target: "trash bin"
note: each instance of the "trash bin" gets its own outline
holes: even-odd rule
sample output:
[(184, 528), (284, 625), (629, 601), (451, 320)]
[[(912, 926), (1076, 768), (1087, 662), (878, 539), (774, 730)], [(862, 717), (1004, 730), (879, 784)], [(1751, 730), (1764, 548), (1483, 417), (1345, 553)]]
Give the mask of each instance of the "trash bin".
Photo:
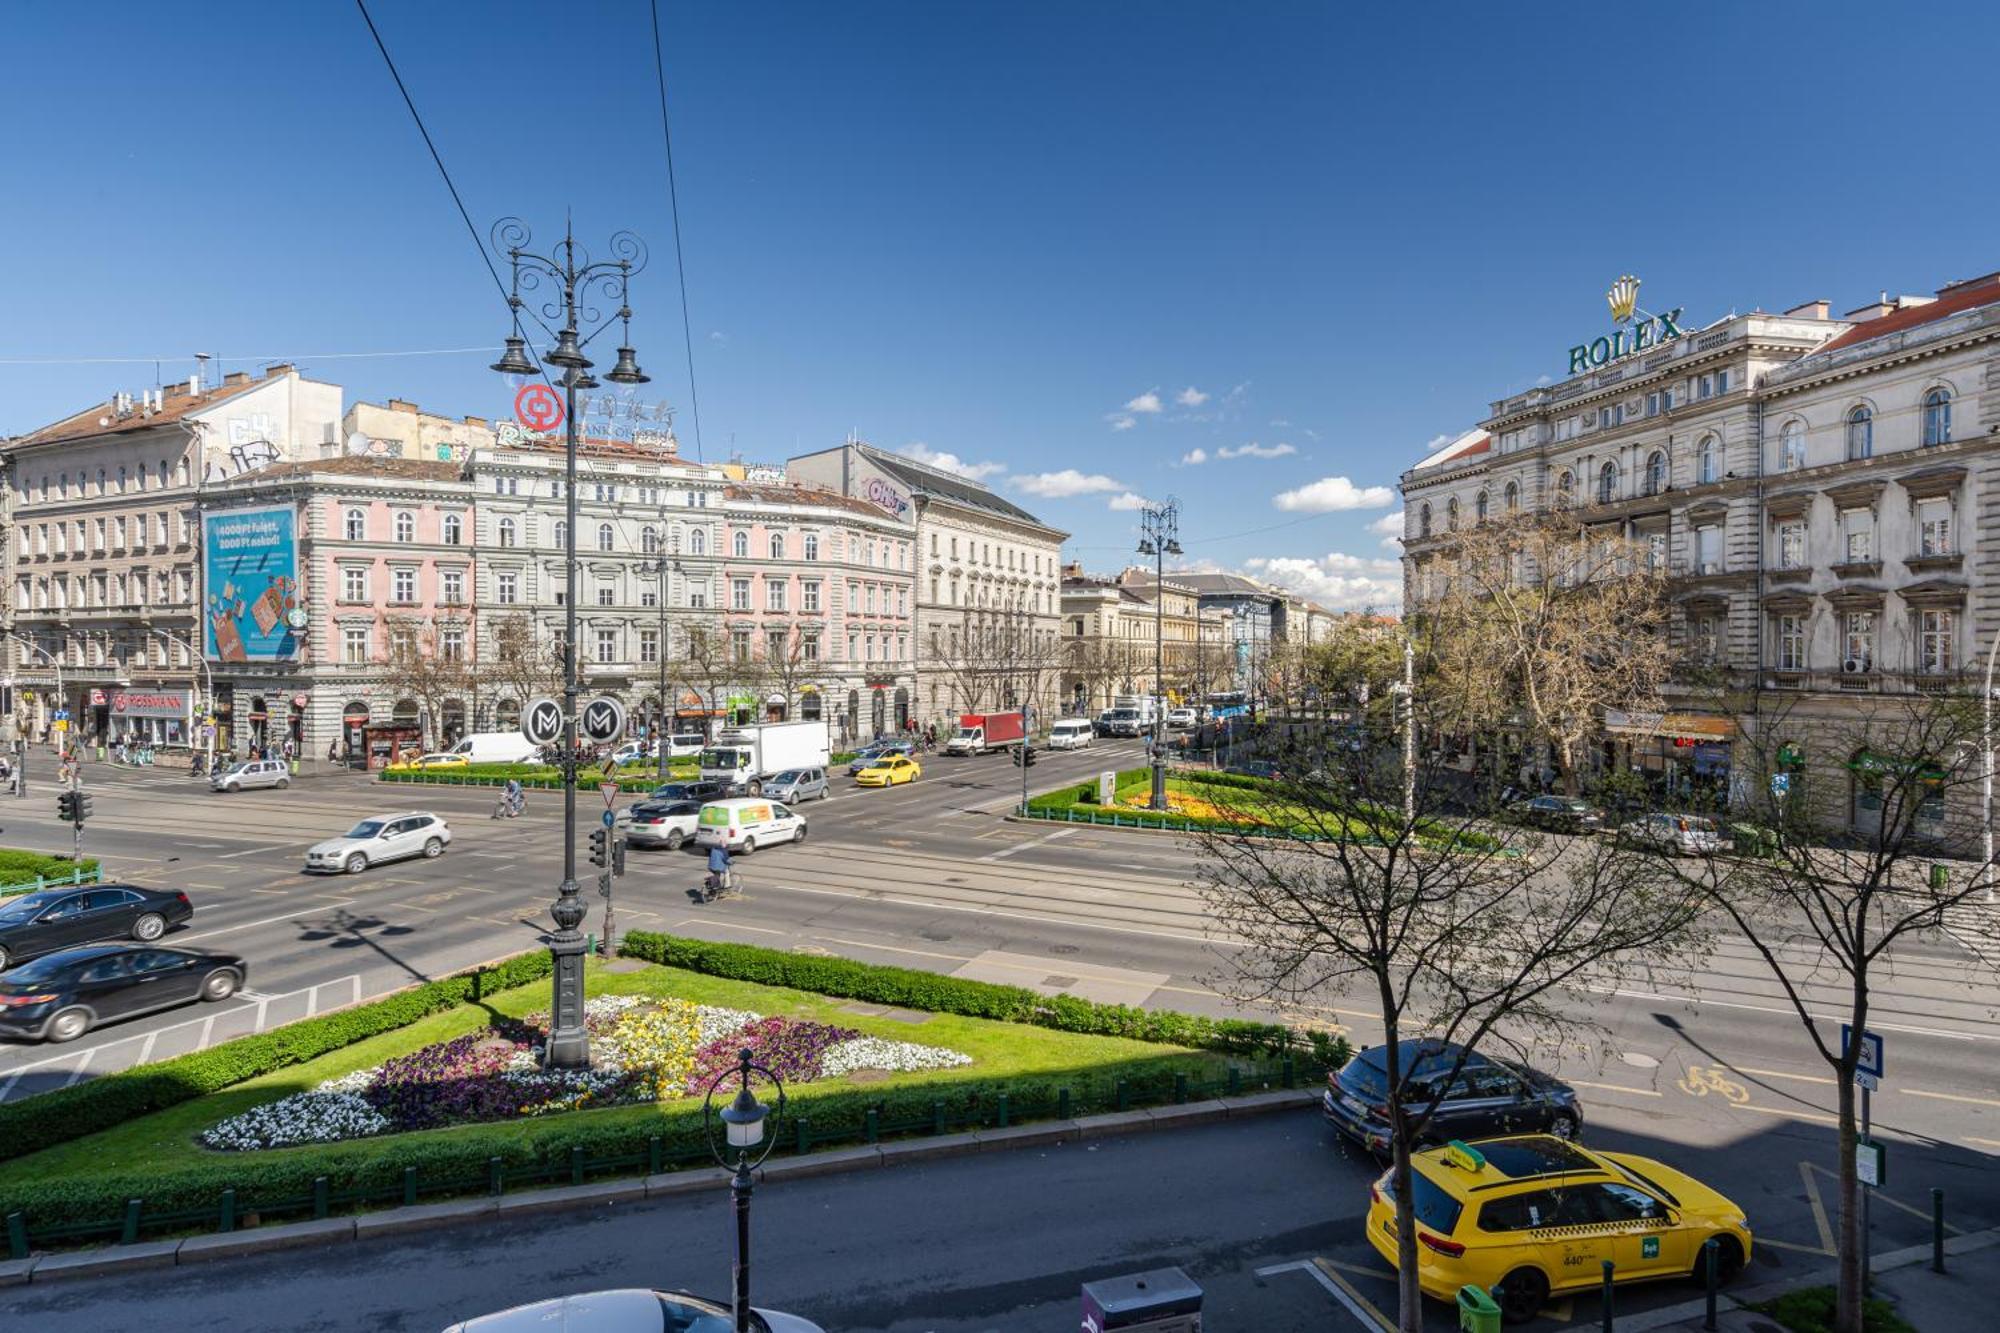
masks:
[(1934, 891), (1945, 891), (1949, 890), (1950, 876), (1949, 868), (1942, 864), (1933, 864), (1930, 869), (1930, 888)]
[(1203, 1291), (1179, 1268), (1167, 1268), (1083, 1283), (1081, 1333), (1200, 1333)]
[(1488, 1291), (1477, 1285), (1469, 1284), (1461, 1287), (1457, 1294), (1460, 1333), (1500, 1333), (1502, 1322), (1501, 1310)]

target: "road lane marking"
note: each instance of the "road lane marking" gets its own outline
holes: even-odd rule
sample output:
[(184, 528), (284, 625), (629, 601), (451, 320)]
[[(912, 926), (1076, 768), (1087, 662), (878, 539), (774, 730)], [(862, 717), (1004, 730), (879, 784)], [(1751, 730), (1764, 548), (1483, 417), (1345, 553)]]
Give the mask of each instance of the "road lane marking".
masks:
[(1585, 1080), (1571, 1078), (1564, 1080), (1573, 1085), (1593, 1089), (1619, 1092), (1645, 1096), (1658, 1097), (1664, 1095), (1657, 1090), (1605, 1083), (1590, 1082)]
[(1062, 829), (1039, 838), (974, 858), (975, 862), (991, 862), (1003, 859), (1029, 849), (1047, 844), (1071, 835), (1074, 830)]
[[(1698, 994), (1677, 995), (1622, 988), (1578, 987), (1583, 993), (1606, 994), (1620, 998), (1635, 998), (1690, 1005), (1697, 1008), (1709, 1006), (1783, 1015), (1796, 1019), (1797, 1011), (1789, 1006), (1781, 1007), (1711, 999)], [(2000, 1041), (2000, 1033), (1962, 1032), (1870, 1020), (1872, 1027), (1877, 1030), (1966, 1041)], [(1840, 1015), (1815, 1013), (1810, 1016), (1819, 1021), (1840, 1022)]]
[(81, 1059), (62, 1086), (66, 1088), (72, 1086), (82, 1077), (94, 1056), (100, 1048), (92, 1048), (83, 1052)]
[(296, 844), (281, 843), (260, 846), (223, 854), (215, 859), (233, 859), (251, 855), (286, 849), (300, 845)]
[(922, 957), (959, 962), (969, 962), (974, 955), (960, 955), (882, 944), (872, 944), (836, 937), (823, 937), (827, 943), (841, 944), (856, 948), (875, 949), (908, 954)]
[(1836, 1253), (1834, 1234), (1823, 1202), (1813, 1175), (1812, 1163), (1808, 1161), (1799, 1161), (1799, 1171), (1823, 1252), (1830, 1255)]
[(1815, 1246), (1809, 1246), (1781, 1240), (1759, 1233), (1755, 1238), (1755, 1244), (1762, 1246), (1771, 1246), (1776, 1248), (1815, 1256), (1830, 1257), (1836, 1254), (1833, 1250)]
[(158, 1030), (147, 1033), (135, 1065), (143, 1065), (149, 1062), (158, 1036)]
[(334, 909), (353, 905), (353, 898), (341, 898), (328, 903), (277, 916), (177, 937), (179, 942), (207, 938), (293, 919), (301, 916), (330, 911)]
[(1754, 1112), (1774, 1116), (1796, 1118), (1830, 1124), (1838, 1124), (1837, 1116), (1821, 1112), (1784, 1107), (1773, 1107), (1731, 1102), (1731, 1109)]
[(1965, 1141), (1999, 1149), (2000, 1149), (2000, 1140), (1989, 1139), (1976, 1136), (1965, 1136)]
[(2000, 1107), (2000, 1100), (1957, 1094), (1943, 1093), (1911, 1088), (1896, 1089), (1906, 1095), (1986, 1106)]
[(1366, 1325), (1390, 1333), (1397, 1327), (1373, 1303), (1369, 1301), (1345, 1278), (1332, 1268), (1323, 1268), (1316, 1262), (1308, 1269), (1315, 1277), (1324, 1279), (1323, 1285), (1330, 1283), (1336, 1298)]
[(1737, 1066), (1733, 1066), (1734, 1072), (1756, 1076), (1790, 1080), (1824, 1085), (1837, 1086), (1837, 1080), (1827, 1077)]

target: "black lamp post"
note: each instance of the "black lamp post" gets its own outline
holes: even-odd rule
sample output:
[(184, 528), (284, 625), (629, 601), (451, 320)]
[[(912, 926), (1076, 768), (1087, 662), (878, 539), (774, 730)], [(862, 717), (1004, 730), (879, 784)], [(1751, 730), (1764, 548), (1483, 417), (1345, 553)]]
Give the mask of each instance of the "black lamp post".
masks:
[[(776, 1139), (767, 1135), (765, 1121), (774, 1114), (782, 1116), (786, 1101), (782, 1081), (767, 1067), (754, 1063), (751, 1049), (740, 1051), (738, 1068), (721, 1070), (710, 1083), (704, 1103), (704, 1127), (718, 1164), (734, 1170), (731, 1185), (736, 1235), (736, 1248), (732, 1287), (733, 1333), (748, 1333), (752, 1327), (749, 1288), (749, 1206), (754, 1183), (753, 1172), (770, 1155)], [(750, 1084), (753, 1073), (768, 1079), (776, 1091), (775, 1108), (758, 1101)], [(734, 1098), (719, 1113), (711, 1114), (718, 1089), (733, 1075), (740, 1081)], [(720, 1119), (725, 1133), (718, 1139), (714, 1121)], [(728, 1155), (732, 1149), (736, 1158), (732, 1165)]]
[[(575, 858), (578, 757), (576, 727), (579, 682), (577, 668), (577, 467), (579, 442), (576, 407), (576, 391), (599, 387), (584, 349), (616, 319), (623, 335), (616, 365), (604, 378), (623, 386), (648, 382), (629, 343), (628, 279), (646, 265), (646, 246), (633, 232), (619, 231), (610, 238), (611, 259), (593, 262), (568, 231), (547, 257), (526, 250), (532, 236), (524, 221), (509, 217), (494, 224), (491, 237), (495, 251), (505, 250), (511, 262), (513, 284), (509, 299), (513, 327), (501, 359), (490, 368), (508, 377), (548, 376), (530, 357), (522, 330), (523, 312), (556, 342), (541, 360), (557, 369), (565, 396), (566, 464), (564, 711), (561, 763), (564, 779), (564, 876), (550, 914), (558, 928), (548, 941), (553, 960), (553, 1004), (544, 1064), (552, 1068), (588, 1068), (588, 1038), (584, 1023), (584, 941), (577, 929), (587, 913), (578, 893)], [(535, 315), (520, 295), (546, 283), (556, 289)], [(617, 301), (618, 309), (607, 319), (592, 300)]]
[(1137, 549), (1139, 554), (1156, 556), (1155, 604), (1156, 610), (1156, 683), (1151, 751), (1152, 784), (1150, 808), (1167, 811), (1164, 736), (1164, 714), (1165, 710), (1163, 637), (1164, 589), (1164, 560), (1169, 555), (1179, 556), (1182, 552), (1177, 541), (1178, 501), (1170, 496), (1163, 504), (1147, 506), (1141, 510), (1142, 537)]

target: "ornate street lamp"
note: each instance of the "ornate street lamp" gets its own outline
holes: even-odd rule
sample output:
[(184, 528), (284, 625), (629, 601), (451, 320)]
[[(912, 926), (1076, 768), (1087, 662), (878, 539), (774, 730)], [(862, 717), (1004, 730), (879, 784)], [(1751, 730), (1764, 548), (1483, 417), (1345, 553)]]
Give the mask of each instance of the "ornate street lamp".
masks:
[(1137, 553), (1156, 557), (1155, 607), (1156, 611), (1156, 683), (1151, 751), (1152, 782), (1150, 806), (1155, 810), (1166, 811), (1166, 759), (1164, 745), (1164, 718), (1165, 712), (1163, 639), (1164, 585), (1164, 562), (1167, 556), (1183, 554), (1177, 540), (1179, 506), (1176, 499), (1169, 497), (1163, 504), (1145, 506), (1141, 511), (1142, 536)]
[[(544, 1064), (552, 1068), (586, 1068), (590, 1050), (584, 1023), (584, 939), (577, 930), (587, 911), (578, 894), (575, 863), (577, 778), (580, 760), (576, 742), (578, 613), (577, 390), (597, 387), (585, 349), (617, 319), (621, 334), (618, 362), (605, 378), (619, 384), (647, 383), (630, 348), (628, 290), (630, 277), (645, 268), (647, 249), (636, 233), (620, 230), (609, 239), (610, 259), (593, 262), (566, 227), (564, 238), (545, 256), (525, 249), (533, 237), (524, 221), (510, 217), (497, 222), (490, 233), (494, 249), (508, 254), (513, 278), (509, 301), (513, 327), (501, 359), (490, 368), (509, 376), (548, 375), (530, 359), (522, 326), (524, 314), (555, 341), (542, 360), (557, 369), (565, 396), (566, 624), (564, 643), (564, 722), (560, 761), (564, 779), (564, 873), (551, 914), (557, 928), (548, 941), (553, 960), (553, 1004)], [(537, 314), (522, 300), (522, 290), (534, 291), (547, 282), (556, 289)], [(616, 301), (615, 313), (607, 319), (592, 300)]]
[[(766, 1133), (766, 1118), (783, 1115), (786, 1100), (782, 1082), (768, 1067), (754, 1063), (751, 1049), (741, 1050), (737, 1068), (720, 1071), (710, 1083), (704, 1103), (704, 1127), (718, 1164), (731, 1169), (728, 1152), (735, 1152), (731, 1185), (736, 1231), (736, 1256), (733, 1270), (732, 1303), (734, 1333), (748, 1333), (752, 1326), (749, 1292), (749, 1206), (754, 1183), (753, 1171), (770, 1155), (776, 1138)], [(775, 1108), (759, 1102), (750, 1084), (753, 1073), (766, 1078), (776, 1091)], [(732, 1075), (740, 1081), (738, 1091), (726, 1107), (712, 1115), (716, 1093)], [(722, 1136), (717, 1135), (716, 1120), (722, 1124)]]

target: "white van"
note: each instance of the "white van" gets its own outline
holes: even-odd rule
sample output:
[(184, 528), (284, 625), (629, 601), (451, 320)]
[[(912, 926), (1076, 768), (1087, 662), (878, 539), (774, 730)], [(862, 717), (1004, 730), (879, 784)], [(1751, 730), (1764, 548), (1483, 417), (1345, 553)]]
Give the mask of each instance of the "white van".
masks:
[(1089, 747), (1094, 739), (1094, 726), (1088, 718), (1058, 719), (1051, 728), (1047, 744), (1052, 749), (1068, 749)]
[(520, 731), (502, 732), (471, 733), (458, 742), (448, 753), (466, 756), (469, 763), (531, 763), (539, 760), (539, 749)]
[(807, 821), (780, 803), (760, 798), (731, 798), (705, 803), (700, 810), (696, 835), (697, 845), (707, 847), (722, 845), (733, 853), (750, 854), (759, 847), (784, 842), (803, 842), (807, 835)]

